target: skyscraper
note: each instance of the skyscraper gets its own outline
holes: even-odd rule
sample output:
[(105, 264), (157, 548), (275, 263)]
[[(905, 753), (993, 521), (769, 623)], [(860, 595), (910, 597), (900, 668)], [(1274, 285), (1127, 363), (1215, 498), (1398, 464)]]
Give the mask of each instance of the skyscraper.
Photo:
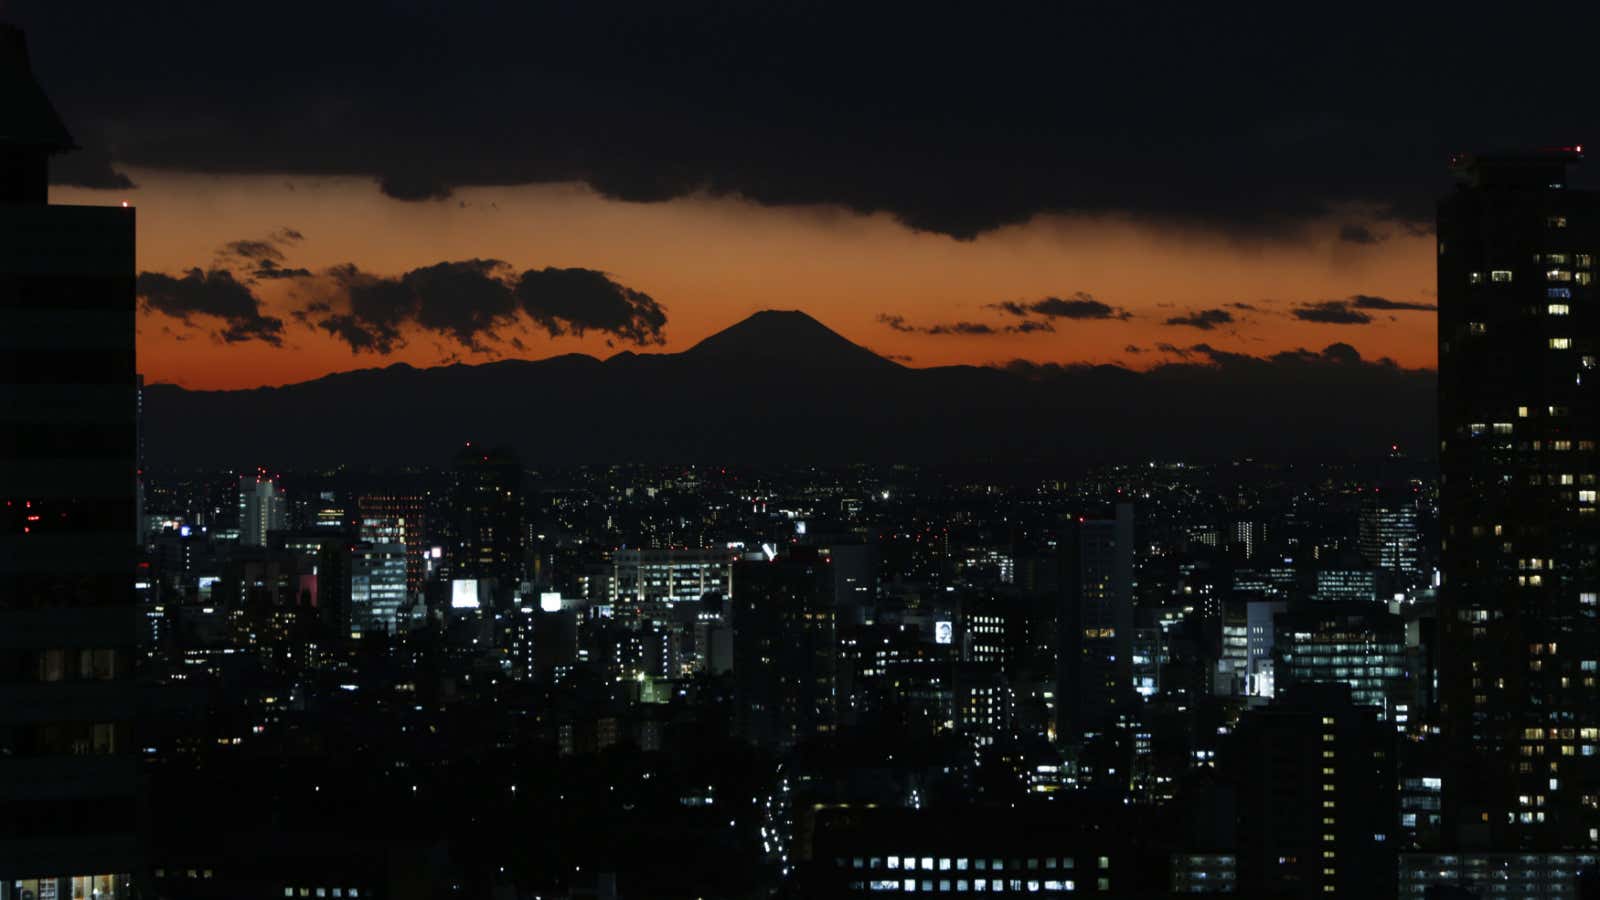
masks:
[(1347, 686), (1335, 684), (1305, 684), (1292, 689), (1275, 704), (1246, 713), (1218, 753), (1218, 775), (1237, 797), (1238, 894), (1249, 897), (1394, 897), (1394, 834), (1398, 822), (1395, 786), (1395, 732), (1378, 721), (1373, 710), (1353, 703)]
[(456, 456), (453, 473), (454, 549), (451, 561), (453, 579), (495, 580), (500, 590), (513, 589), (520, 574), (523, 511), (521, 462), (510, 448), (483, 450), (469, 444)]
[(363, 495), (358, 500), (358, 533), (360, 540), (380, 544), (404, 544), (406, 559), (406, 588), (409, 595), (418, 596), (422, 593), (426, 572), (424, 555), (427, 551), (425, 529), (425, 498), (415, 494), (382, 493)]
[(406, 547), (398, 543), (375, 543), (359, 542), (349, 549), (349, 595), (350, 631), (352, 635), (378, 633), (393, 635), (399, 630), (399, 612), (406, 600)]
[(50, 156), (75, 148), (72, 139), (32, 76), (24, 36), (14, 27), (0, 26), (0, 397), (0, 639), (5, 675), (0, 688), (0, 802), (6, 824), (0, 831), (0, 897), (127, 897), (129, 876), (138, 868), (139, 773), (131, 722), (137, 701), (130, 679), (140, 627), (134, 585), (135, 514), (135, 219), (133, 209), (48, 206), (47, 171)]
[(1418, 510), (1416, 497), (1409, 492), (1391, 491), (1375, 491), (1362, 498), (1359, 514), (1358, 532), (1361, 557), (1366, 564), (1396, 575), (1414, 577), (1420, 575)]
[(1600, 756), (1596, 755), (1600, 694), (1596, 687), (1600, 604), (1600, 456), (1600, 408), (1596, 402), (1599, 311), (1592, 281), (1600, 248), (1600, 194), (1566, 188), (1568, 166), (1581, 158), (1576, 147), (1518, 156), (1459, 157), (1453, 164), (1461, 184), (1438, 205), (1439, 391), (1442, 554), (1440, 679), (1441, 717), (1453, 759), (1445, 780), (1446, 828), (1464, 841), (1488, 839), (1501, 848), (1567, 847), (1600, 843)]
[(283, 530), (286, 524), (286, 499), (283, 489), (261, 469), (256, 474), (240, 476), (238, 493), (239, 543), (243, 546), (266, 546), (268, 531)]
[(1060, 602), (1058, 613), (1056, 716), (1058, 740), (1071, 743), (1081, 740), (1086, 732), (1102, 730), (1132, 698), (1132, 580), (1134, 525), (1132, 504), (1117, 504), (1114, 519), (1077, 520), (1070, 523), (1060, 539)]
[(747, 741), (769, 748), (787, 748), (806, 737), (833, 731), (837, 715), (837, 657), (833, 578), (829, 567), (806, 548), (798, 548), (795, 555), (768, 562), (741, 562), (734, 564), (732, 578), (732, 613), (734, 668), (738, 696), (737, 729)]

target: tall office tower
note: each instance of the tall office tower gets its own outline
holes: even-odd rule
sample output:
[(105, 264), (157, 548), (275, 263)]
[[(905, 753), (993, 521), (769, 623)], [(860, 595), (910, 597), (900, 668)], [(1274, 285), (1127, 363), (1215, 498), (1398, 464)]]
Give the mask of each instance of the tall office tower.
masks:
[(1398, 826), (1398, 805), (1395, 787), (1395, 731), (1377, 720), (1373, 710), (1353, 704), (1345, 685), (1300, 685), (1275, 704), (1246, 713), (1218, 752), (1217, 778), (1235, 792), (1238, 863), (1237, 893), (1250, 897), (1391, 897), (1395, 896), (1394, 840)]
[(239, 541), (240, 546), (266, 546), (268, 532), (285, 529), (287, 504), (284, 492), (264, 471), (258, 470), (256, 474), (240, 476), (238, 493)]
[(833, 598), (834, 579), (829, 566), (799, 547), (795, 555), (768, 562), (742, 562), (734, 564), (732, 578), (733, 666), (738, 697), (737, 728), (744, 740), (773, 749), (784, 749), (809, 736), (834, 730), (838, 708), (836, 626)]
[(130, 679), (140, 630), (134, 579), (135, 519), (135, 217), (132, 209), (47, 205), (48, 157), (75, 148), (72, 139), (32, 76), (23, 33), (10, 25), (0, 28), (0, 432), (0, 676), (0, 897), (128, 897), (130, 874), (138, 869), (139, 773), (131, 719), (139, 699)]
[(1132, 594), (1134, 531), (1133, 506), (1125, 503), (1116, 506), (1114, 519), (1071, 521), (1060, 539), (1060, 599), (1058, 618), (1056, 714), (1057, 740), (1068, 743), (1080, 742), (1084, 735), (1101, 731), (1132, 701)]
[(483, 450), (469, 444), (456, 456), (453, 474), (454, 552), (452, 556), (452, 579), (495, 580), (499, 590), (514, 589), (520, 573), (523, 508), (521, 463), (513, 450), (506, 448)]
[(358, 542), (349, 548), (349, 580), (348, 604), (351, 636), (378, 633), (393, 635), (399, 630), (399, 613), (407, 598), (406, 548), (403, 544)]
[(1600, 407), (1596, 401), (1600, 300), (1592, 283), (1600, 247), (1600, 193), (1565, 189), (1567, 167), (1581, 158), (1575, 148), (1521, 156), (1463, 157), (1453, 162), (1461, 184), (1438, 204), (1439, 420), (1441, 479), (1440, 697), (1442, 726), (1453, 758), (1445, 779), (1445, 832), (1464, 842), (1487, 839), (1500, 849), (1562, 848), (1600, 844), (1600, 755), (1594, 755), (1600, 718), (1600, 692), (1596, 686), (1600, 625), (1600, 452)]
[(358, 536), (361, 541), (388, 544), (404, 544), (406, 553), (406, 587), (409, 597), (422, 595), (426, 571), (425, 497), (418, 495), (384, 493), (361, 496), (358, 500)]
[(1418, 509), (1416, 495), (1407, 490), (1379, 490), (1364, 496), (1359, 509), (1358, 534), (1361, 557), (1366, 564), (1393, 574), (1412, 577), (1420, 575)]

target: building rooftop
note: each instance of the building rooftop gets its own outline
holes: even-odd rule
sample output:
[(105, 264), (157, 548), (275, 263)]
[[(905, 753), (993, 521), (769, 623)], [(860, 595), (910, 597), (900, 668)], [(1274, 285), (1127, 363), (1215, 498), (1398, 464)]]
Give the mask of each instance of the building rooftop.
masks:
[(1520, 151), (1456, 154), (1451, 157), (1450, 169), (1462, 183), (1472, 187), (1495, 186), (1565, 187), (1567, 167), (1583, 160), (1583, 148), (1580, 143), (1568, 146), (1554, 147)]
[(27, 148), (53, 153), (77, 148), (73, 139), (51, 103), (33, 76), (24, 33), (19, 27), (0, 23), (0, 111), (0, 147)]

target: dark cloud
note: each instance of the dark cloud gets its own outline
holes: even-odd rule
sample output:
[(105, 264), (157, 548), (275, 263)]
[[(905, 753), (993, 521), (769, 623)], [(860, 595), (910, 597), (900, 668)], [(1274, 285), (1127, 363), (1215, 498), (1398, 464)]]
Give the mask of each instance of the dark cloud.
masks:
[(1400, 311), (1437, 311), (1437, 306), (1433, 304), (1404, 301), (1397, 301), (1379, 296), (1357, 294), (1349, 298), (1349, 305), (1359, 309), (1370, 309)]
[(194, 268), (177, 278), (162, 273), (142, 272), (137, 279), (137, 292), (147, 310), (174, 317), (188, 324), (197, 316), (219, 319), (225, 323), (223, 329), (214, 333), (218, 338), (228, 343), (258, 340), (277, 346), (282, 346), (284, 324), (281, 318), (263, 315), (260, 301), (246, 285), (236, 280), (230, 271), (223, 269), (205, 270)]
[(254, 279), (274, 280), (312, 277), (310, 270), (302, 267), (285, 267), (270, 259), (264, 259), (259, 261), (255, 269), (251, 271), (250, 277)]
[(244, 239), (233, 241), (226, 244), (219, 250), (219, 254), (246, 260), (259, 261), (282, 261), (284, 257), (283, 253), (270, 241)]
[(980, 322), (960, 321), (927, 325), (918, 325), (910, 323), (901, 315), (883, 313), (878, 316), (878, 321), (899, 332), (939, 336), (986, 336), (1010, 334), (1054, 333), (1055, 329), (1049, 321), (1027, 320), (1018, 323), (998, 326)]
[(1055, 328), (1049, 321), (1026, 320), (1013, 326), (1008, 326), (1008, 330), (1023, 334), (1045, 332), (1054, 332)]
[[(1293, 380), (1301, 380), (1307, 373), (1317, 373), (1338, 380), (1354, 370), (1388, 373), (1426, 372), (1426, 370), (1405, 370), (1388, 357), (1366, 360), (1354, 346), (1343, 342), (1335, 342), (1318, 351), (1299, 348), (1261, 356), (1222, 350), (1204, 342), (1182, 347), (1162, 342), (1156, 348), (1179, 359), (1175, 362), (1162, 362), (1144, 375), (1157, 379), (1182, 379), (1191, 382), (1205, 370), (1232, 376), (1246, 375), (1264, 384), (1273, 382), (1273, 373), (1293, 375)], [(1002, 366), (1010, 371), (1042, 378), (1085, 369), (1085, 364), (1038, 363), (1015, 360)]]
[(1361, 245), (1373, 245), (1381, 242), (1386, 238), (1376, 233), (1366, 225), (1357, 223), (1346, 223), (1340, 227), (1338, 234), (1339, 240), (1343, 242)]
[(664, 343), (665, 310), (651, 296), (619, 284), (601, 272), (582, 268), (529, 270), (519, 274), (508, 263), (490, 258), (443, 262), (409, 271), (397, 277), (374, 275), (348, 263), (329, 270), (324, 277), (344, 300), (342, 305), (321, 304), (319, 309), (305, 308), (303, 318), (348, 343), (353, 352), (390, 353), (405, 345), (404, 329), (413, 325), (448, 339), (475, 353), (495, 352), (487, 342), (496, 338), (499, 331), (516, 327), (523, 313), (552, 336), (597, 332), (637, 345)]
[(1225, 309), (1213, 308), (1193, 311), (1186, 315), (1172, 317), (1165, 320), (1164, 324), (1170, 326), (1181, 326), (1192, 327), (1203, 330), (1212, 330), (1218, 326), (1233, 323), (1236, 318)]
[(996, 309), (1014, 316), (1022, 317), (1037, 315), (1052, 319), (1059, 318), (1079, 320), (1102, 319), (1131, 319), (1131, 314), (1119, 308), (1115, 308), (1096, 299), (1087, 292), (1077, 292), (1069, 298), (1047, 297), (1033, 302), (1005, 301), (987, 304), (986, 308)]
[(1144, 348), (1137, 346), (1139, 345), (1129, 344), (1124, 347), (1124, 352), (1132, 354), (1139, 354), (1145, 352)]
[(262, 239), (247, 238), (227, 242), (217, 249), (216, 258), (219, 267), (229, 267), (247, 270), (245, 277), (246, 284), (261, 280), (277, 280), (311, 277), (309, 269), (282, 265), (286, 260), (286, 249), (303, 240), (303, 235), (293, 228), (280, 227)]
[[(1449, 187), (1445, 161), (1453, 150), (1506, 144), (1543, 145), (1587, 102), (1591, 75), (1581, 54), (1549, 54), (1545, 19), (1530, 15), (1486, 29), (1421, 8), (1385, 7), (1380, 30), (1366, 13), (1327, 18), (1305, 29), (1302, 9), (1284, 4), (1239, 20), (1198, 4), (1152, 11), (1138, 4), (1011, 6), (973, 11), (961, 5), (706, 3), (506, 4), (475, 0), (439, 5), (284, 1), (266, 18), (248, 6), (223, 8), (193, 0), (156, 4), (96, 3), (93, 16), (61, 0), (10, 0), (6, 16), (29, 28), (39, 76), (76, 132), (114, 134), (117, 164), (218, 173), (367, 176), (391, 196), (424, 202), (470, 186), (578, 181), (609, 197), (650, 203), (699, 191), (774, 205), (826, 204), (890, 214), (910, 226), (966, 238), (1046, 212), (1112, 213), (1254, 235), (1290, 234), (1298, 221), (1366, 208), (1393, 228), (1427, 230), (1433, 198)], [(1061, 65), (1061, 35), (1071, 35), (1073, 73), (1115, 73), (1074, 94), (1070, 116), (1048, 101), (1072, 85)], [(1563, 20), (1573, 34), (1591, 32), (1598, 11), (1582, 7)], [(1482, 115), (1484, 98), (1520, 97), (1493, 116)], [(1434, 90), (1439, 71), (1455, 73), (1451, 91)], [(507, 97), (528, 98), (527, 111), (509, 115)], [(69, 155), (54, 170), (71, 181)], [(1194, 97), (1226, 97), (1226, 104), (1192, 102)], [(1353, 45), (1367, 64), (1348, 65)]]
[(567, 333), (582, 335), (591, 329), (637, 345), (664, 343), (663, 329), (667, 320), (664, 308), (650, 295), (619, 284), (600, 271), (581, 268), (548, 268), (523, 272), (514, 287), (515, 298), (527, 314), (554, 337)]
[(1002, 330), (988, 324), (963, 321), (948, 323), (941, 323), (929, 326), (925, 326), (918, 330), (925, 334), (932, 335), (990, 335), (1002, 333)]
[(1291, 315), (1300, 320), (1324, 324), (1351, 325), (1365, 325), (1373, 321), (1372, 316), (1353, 307), (1349, 301), (1330, 300), (1310, 303), (1291, 309)]
[(514, 271), (509, 264), (498, 260), (473, 259), (459, 262), (443, 262), (409, 271), (399, 280), (415, 299), (413, 317), (422, 327), (451, 338), (463, 347), (479, 352), (486, 350), (481, 339), (513, 321), (516, 313), (516, 302), (507, 279)]
[(1251, 312), (1261, 311), (1259, 307), (1249, 303), (1243, 302), (1232, 302), (1225, 305), (1227, 307), (1244, 311), (1253, 311)]
[(50, 179), (53, 184), (98, 190), (131, 190), (137, 187), (130, 177), (115, 168), (113, 157), (99, 136), (73, 126), (75, 138), (81, 145), (81, 149), (54, 157), (50, 163)]

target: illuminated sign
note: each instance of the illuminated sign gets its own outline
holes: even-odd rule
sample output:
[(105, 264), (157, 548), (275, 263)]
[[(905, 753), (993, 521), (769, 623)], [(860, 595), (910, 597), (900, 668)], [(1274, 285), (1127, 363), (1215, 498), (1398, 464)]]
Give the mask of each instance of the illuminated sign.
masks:
[(542, 592), (540, 598), (540, 610), (547, 613), (559, 612), (563, 606), (562, 595), (558, 592)]
[(935, 623), (935, 640), (937, 644), (943, 644), (948, 645), (953, 643), (953, 623), (950, 621), (939, 621)]
[(452, 589), (451, 596), (451, 609), (480, 609), (478, 590), (478, 583), (476, 579), (456, 579), (451, 582)]

